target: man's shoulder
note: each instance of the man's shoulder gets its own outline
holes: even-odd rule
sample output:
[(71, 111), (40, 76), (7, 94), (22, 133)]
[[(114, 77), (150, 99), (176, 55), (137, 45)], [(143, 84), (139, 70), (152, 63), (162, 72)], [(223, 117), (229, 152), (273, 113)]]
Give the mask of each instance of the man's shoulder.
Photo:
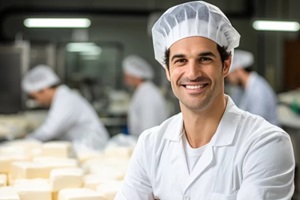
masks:
[(242, 116), (243, 116), (241, 121), (240, 122), (240, 133), (244, 135), (246, 137), (254, 139), (254, 138), (273, 137), (289, 137), (287, 133), (284, 130), (277, 126), (272, 124), (266, 120), (262, 117), (245, 111)]
[(236, 127), (236, 131), (237, 137), (244, 138), (244, 139), (249, 138), (258, 138), (266, 134), (271, 135), (287, 135), (287, 133), (279, 127), (270, 123), (262, 117), (260, 116), (241, 109), (229, 102), (230, 106), (226, 111), (223, 118), (224, 122), (225, 123), (230, 124), (230, 129), (234, 127)]

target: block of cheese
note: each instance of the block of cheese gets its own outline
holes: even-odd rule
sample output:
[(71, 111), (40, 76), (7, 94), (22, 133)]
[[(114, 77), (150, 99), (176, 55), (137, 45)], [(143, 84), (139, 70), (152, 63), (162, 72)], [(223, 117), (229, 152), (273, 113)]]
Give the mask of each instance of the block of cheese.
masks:
[(10, 171), (10, 166), (13, 159), (11, 156), (0, 155), (0, 173), (9, 173)]
[(49, 179), (46, 179), (36, 178), (34, 179), (16, 179), (12, 185), (14, 186), (19, 185), (34, 185), (32, 186), (39, 185), (49, 185)]
[(71, 142), (65, 141), (54, 141), (52, 142), (47, 142), (42, 145), (42, 155), (45, 156), (63, 157), (70, 157), (72, 154), (72, 147)]
[(82, 187), (83, 183), (83, 170), (79, 168), (63, 168), (61, 169), (53, 169), (50, 174), (50, 183), (52, 191), (56, 192), (57, 191), (67, 188), (77, 188)]
[(46, 165), (42, 164), (44, 163), (27, 162), (23, 162), (19, 161), (21, 162), (12, 162), (11, 165), (11, 170), (10, 175), (12, 180), (19, 179), (24, 179), (43, 178), (49, 178), (49, 174), (50, 172)]
[(40, 152), (41, 150), (42, 143), (40, 141), (34, 140), (16, 140), (9, 142), (5, 143), (3, 147), (0, 148), (0, 154), (11, 155), (16, 155), (16, 154), (20, 155), (25, 155), (31, 158)]
[(15, 161), (28, 161), (31, 159), (26, 155), (18, 154), (10, 155), (4, 154), (0, 154), (0, 173), (4, 173), (9, 174), (11, 169), (11, 163)]
[(73, 188), (71, 189), (65, 189), (61, 190), (58, 194), (58, 200), (106, 200), (105, 198), (100, 195), (100, 194), (93, 190), (85, 188)]
[(106, 148), (104, 152), (105, 155), (109, 157), (126, 158), (130, 158), (133, 152), (134, 148), (135, 147), (130, 147), (114, 146), (112, 147)]
[(17, 193), (13, 188), (14, 187), (0, 187), (0, 200), (20, 200), (20, 199)]
[(117, 167), (107, 166), (99, 166), (95, 165), (90, 167), (90, 174), (95, 174), (99, 177), (107, 179), (116, 180), (123, 180), (125, 176), (126, 172), (125, 169), (122, 169)]
[(98, 174), (87, 174), (89, 175), (85, 175), (83, 181), (83, 187), (85, 188), (89, 188), (95, 190), (96, 190), (97, 186), (113, 179), (109, 178), (97, 175)]
[(101, 184), (100, 184), (96, 187), (96, 191), (107, 200), (114, 200), (114, 199), (122, 184), (122, 181), (108, 181)]
[(52, 169), (61, 168), (77, 168), (79, 165), (77, 160), (72, 158), (56, 157), (51, 157), (45, 156), (47, 157), (35, 157), (33, 160), (33, 162), (40, 163), (42, 163), (48, 167), (51, 172)]
[(2, 187), (7, 186), (8, 180), (7, 175), (5, 174), (0, 174), (0, 187)]
[(123, 179), (128, 167), (129, 161), (128, 159), (112, 158), (106, 158), (104, 159), (95, 159), (89, 160), (82, 164), (82, 168), (88, 173), (94, 174), (97, 173), (107, 175), (109, 176), (112, 175), (115, 177), (119, 177), (116, 179)]
[(23, 182), (15, 183), (14, 185), (14, 189), (18, 194), (21, 200), (52, 200), (52, 192), (49, 183), (47, 183), (43, 181), (31, 181), (28, 182), (24, 181), (26, 182), (21, 183)]
[(106, 157), (104, 153), (102, 152), (97, 152), (99, 151), (95, 152), (94, 151), (88, 152), (79, 152), (79, 150), (76, 154), (77, 158), (81, 164), (82, 163), (83, 163), (89, 160), (94, 159), (104, 159)]

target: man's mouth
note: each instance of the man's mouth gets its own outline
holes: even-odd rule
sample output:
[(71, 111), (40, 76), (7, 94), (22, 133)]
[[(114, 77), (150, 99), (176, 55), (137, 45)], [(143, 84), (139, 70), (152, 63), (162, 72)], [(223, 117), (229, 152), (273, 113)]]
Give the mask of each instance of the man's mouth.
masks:
[(209, 84), (200, 84), (198, 85), (182, 85), (186, 88), (192, 90), (196, 90), (202, 88), (203, 88)]

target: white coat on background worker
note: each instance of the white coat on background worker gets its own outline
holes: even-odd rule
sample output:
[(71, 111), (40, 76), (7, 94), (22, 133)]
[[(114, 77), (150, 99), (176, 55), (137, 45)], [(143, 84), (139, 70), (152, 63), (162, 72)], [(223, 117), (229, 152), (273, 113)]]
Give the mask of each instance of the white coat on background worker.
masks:
[(95, 150), (102, 150), (105, 146), (109, 137), (108, 133), (98, 117), (97, 114), (89, 102), (77, 93), (73, 91), (65, 85), (59, 85), (60, 80), (50, 67), (43, 65), (38, 65), (25, 74), (22, 82), (22, 86), (25, 92), (35, 99), (39, 103), (45, 107), (49, 107), (49, 111), (43, 124), (33, 132), (26, 137), (33, 138), (43, 141), (58, 140), (64, 140), (72, 142), (76, 151)]
[(128, 125), (129, 133), (134, 136), (137, 137), (145, 130), (154, 126), (158, 125), (165, 120), (169, 116), (166, 102), (164, 97), (158, 87), (151, 81), (154, 75), (152, 68), (144, 59), (136, 55), (131, 55), (126, 57), (123, 61), (122, 65), (124, 74), (124, 80), (126, 85), (134, 89), (134, 93), (129, 107), (128, 116)]
[(239, 100), (237, 102), (235, 97), (233, 99), (238, 107), (251, 113), (259, 115), (271, 123), (275, 125), (279, 125), (279, 122), (277, 112), (277, 98), (275, 93), (271, 87), (268, 83), (263, 77), (259, 75), (250, 68), (254, 62), (254, 58), (252, 53), (247, 51), (241, 50), (235, 50), (234, 58), (230, 72), (227, 78), (229, 82), (236, 87), (238, 87), (242, 90), (233, 90), (235, 91), (239, 91), (238, 95), (234, 94), (234, 91), (231, 95), (235, 96), (239, 96)]
[(179, 101), (181, 112), (165, 121), (160, 125), (144, 131), (140, 136), (134, 152), (122, 186), (115, 199), (120, 200), (152, 200), (156, 199), (165, 200), (177, 199), (212, 200), (268, 200), (291, 199), (294, 191), (294, 170), (295, 164), (292, 145), (288, 134), (280, 128), (269, 123), (261, 117), (239, 109), (233, 102), (230, 97), (224, 94), (224, 79), (229, 73), (233, 51), (239, 44), (240, 36), (220, 9), (203, 1), (193, 1), (175, 6), (167, 10), (158, 20), (152, 28), (152, 32), (155, 57), (165, 69), (167, 78), (171, 83), (173, 92)]

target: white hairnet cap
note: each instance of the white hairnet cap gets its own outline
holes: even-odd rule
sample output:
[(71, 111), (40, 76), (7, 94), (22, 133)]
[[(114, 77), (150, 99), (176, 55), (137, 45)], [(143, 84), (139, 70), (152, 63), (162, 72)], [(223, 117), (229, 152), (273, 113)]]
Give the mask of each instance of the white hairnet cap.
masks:
[(239, 45), (240, 35), (233, 27), (228, 19), (218, 7), (202, 1), (194, 1), (192, 2), (184, 3), (170, 8), (162, 15), (154, 25), (152, 29), (152, 33), (154, 49), (155, 58), (164, 68), (164, 52), (173, 44), (177, 41), (187, 37), (196, 36), (201, 36), (212, 40), (222, 47), (226, 48), (227, 52), (233, 52), (233, 49)]
[(38, 91), (54, 85), (59, 83), (60, 81), (58, 77), (51, 68), (45, 65), (38, 65), (26, 73), (22, 81), (22, 87), (25, 92), (29, 93)]
[(247, 51), (237, 49), (234, 53), (234, 57), (232, 62), (232, 66), (231, 67), (230, 72), (232, 72), (238, 68), (246, 68), (251, 66), (254, 62), (254, 57), (252, 53)]
[(142, 58), (136, 55), (131, 55), (129, 56), (128, 56), (124, 59), (122, 64), (123, 70), (124, 72), (133, 76), (145, 79), (152, 79), (154, 75), (153, 70), (150, 64), (149, 64)]

